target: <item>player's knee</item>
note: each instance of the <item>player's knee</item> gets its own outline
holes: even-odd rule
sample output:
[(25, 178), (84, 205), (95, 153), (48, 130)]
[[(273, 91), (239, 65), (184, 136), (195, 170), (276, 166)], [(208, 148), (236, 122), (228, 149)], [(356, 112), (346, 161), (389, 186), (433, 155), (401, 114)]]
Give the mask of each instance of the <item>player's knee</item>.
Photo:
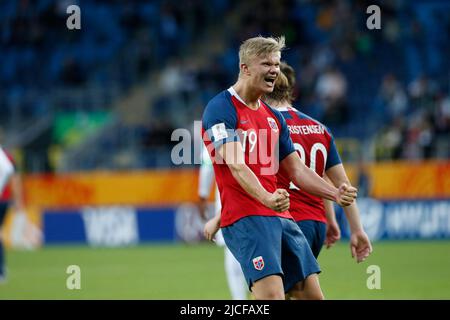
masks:
[(307, 299), (310, 300), (324, 300), (324, 297), (322, 292), (320, 291), (314, 291), (316, 292), (311, 292), (307, 294)]
[(303, 290), (295, 289), (295, 288), (290, 290), (286, 298), (288, 300), (306, 300), (305, 293), (304, 294)]
[(320, 287), (321, 286), (311, 286), (305, 285), (303, 282), (296, 285), (288, 292), (290, 299), (295, 300), (324, 300), (324, 296)]
[(260, 287), (258, 290), (253, 290), (253, 293), (256, 300), (285, 300), (285, 295), (282, 289), (277, 288), (273, 287), (274, 288), (264, 288), (262, 291)]
[(312, 292), (307, 290), (291, 290), (289, 293), (289, 299), (294, 300), (324, 300), (324, 297), (322, 292), (320, 291), (316, 291)]
[(285, 300), (285, 295), (283, 291), (282, 290), (278, 290), (275, 289), (271, 290), (267, 290), (264, 295), (266, 297), (261, 298), (261, 299), (266, 300)]
[(281, 277), (278, 275), (271, 275), (255, 282), (252, 287), (252, 291), (255, 296), (256, 300), (283, 300), (285, 299), (283, 283)]

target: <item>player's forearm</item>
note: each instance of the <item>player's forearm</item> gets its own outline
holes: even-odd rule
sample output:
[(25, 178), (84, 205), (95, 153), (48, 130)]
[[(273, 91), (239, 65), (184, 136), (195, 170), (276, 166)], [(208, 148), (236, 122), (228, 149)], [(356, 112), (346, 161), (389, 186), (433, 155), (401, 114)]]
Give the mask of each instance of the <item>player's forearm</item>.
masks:
[(326, 217), (328, 223), (336, 223), (336, 217), (333, 202), (329, 200), (325, 199), (323, 199), (325, 211)]
[(356, 201), (354, 203), (349, 206), (345, 207), (344, 208), (344, 212), (348, 220), (351, 233), (357, 232), (363, 230), (363, 228), (360, 219), (359, 209), (358, 209)]
[(214, 216), (214, 217), (210, 219), (211, 223), (217, 227), (217, 228), (216, 232), (220, 227), (221, 217), (220, 211), (219, 213)]
[[(351, 184), (347, 176), (343, 165), (341, 163), (330, 168), (326, 171), (326, 175), (332, 183), (336, 186), (338, 186), (344, 183), (351, 185)], [(359, 210), (355, 201), (354, 203), (349, 206), (343, 208), (350, 226), (350, 229), (352, 233), (363, 229), (360, 220)]]
[[(328, 223), (330, 224), (337, 223), (336, 218), (335, 210), (334, 209), (334, 205), (332, 201), (325, 199), (323, 199), (324, 206), (327, 222)], [(328, 183), (332, 185), (334, 184), (332, 182), (326, 174), (323, 177), (324, 180)]]
[(291, 179), (296, 186), (313, 195), (315, 195), (332, 201), (336, 201), (336, 196), (338, 192), (337, 188), (336, 188), (328, 183), (313, 171), (303, 165), (304, 166), (300, 168), (296, 168), (292, 174)]
[(263, 204), (266, 205), (265, 200), (270, 197), (270, 193), (262, 186), (260, 182), (256, 176), (246, 164), (230, 164), (229, 167), (233, 176), (238, 182), (241, 187), (249, 194)]
[(221, 214), (220, 212), (216, 214), (212, 219), (217, 226), (220, 226), (221, 218)]

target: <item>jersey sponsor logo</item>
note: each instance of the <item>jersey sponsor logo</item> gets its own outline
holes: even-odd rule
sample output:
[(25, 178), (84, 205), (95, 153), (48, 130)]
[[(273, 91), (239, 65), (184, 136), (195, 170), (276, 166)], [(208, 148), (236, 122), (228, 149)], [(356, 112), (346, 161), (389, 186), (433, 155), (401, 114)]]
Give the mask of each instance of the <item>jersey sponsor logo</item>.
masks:
[(262, 256), (259, 256), (253, 259), (253, 264), (255, 268), (255, 269), (259, 271), (263, 269), (265, 264), (264, 265), (264, 261)]
[(275, 119), (269, 117), (267, 118), (269, 125), (274, 132), (278, 132), (278, 127), (276, 122)]
[(248, 123), (249, 120), (245, 119), (241, 120), (240, 121), (241, 124), (245, 124)]
[(214, 139), (214, 141), (216, 141), (224, 139), (228, 137), (228, 133), (225, 127), (225, 124), (223, 123), (219, 123), (212, 126), (212, 132)]

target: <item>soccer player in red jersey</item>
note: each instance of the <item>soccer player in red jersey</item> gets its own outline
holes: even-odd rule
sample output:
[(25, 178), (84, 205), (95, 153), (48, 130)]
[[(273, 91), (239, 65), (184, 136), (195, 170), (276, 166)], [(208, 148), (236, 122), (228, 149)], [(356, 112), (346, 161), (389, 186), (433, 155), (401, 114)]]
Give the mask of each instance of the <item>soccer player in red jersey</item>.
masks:
[(212, 160), (220, 194), (222, 207), (220, 225), (226, 244), (240, 264), (249, 287), (256, 299), (285, 299), (285, 293), (299, 287), (311, 298), (320, 299), (324, 298), (317, 278), (320, 269), (304, 236), (288, 211), (290, 203), (289, 194), (286, 190), (277, 188), (277, 177), (278, 167), (298, 187), (310, 193), (336, 202), (342, 206), (349, 206), (356, 197), (356, 189), (345, 183), (337, 188), (329, 184), (313, 171), (306, 167), (295, 150), (285, 121), (281, 113), (270, 107), (260, 99), (263, 95), (272, 92), (276, 80), (280, 72), (281, 51), (284, 47), (284, 37), (277, 39), (271, 38), (257, 37), (246, 40), (241, 46), (239, 51), (240, 69), (239, 78), (233, 86), (214, 97), (205, 108), (202, 121), (203, 126), (202, 130), (204, 142)]
[[(292, 107), (293, 91), (295, 84), (295, 70), (284, 62), (280, 64), (281, 72), (276, 82), (274, 90), (265, 96), (266, 102), (281, 112), (286, 121), (294, 146), (303, 162), (319, 175), (328, 177), (335, 186), (345, 183), (351, 185), (336, 148), (333, 137), (328, 129), (323, 124)], [(329, 247), (340, 238), (340, 231), (336, 221), (332, 204), (328, 201), (299, 189), (291, 182), (287, 176), (279, 173), (278, 178), (278, 187), (289, 189), (291, 204), (289, 211), (300, 227), (308, 241), (315, 256), (317, 258), (324, 243)], [(344, 208), (344, 210), (349, 222), (351, 234), (350, 243), (352, 257), (356, 257), (358, 263), (362, 261), (372, 252), (371, 243), (361, 224), (359, 212), (356, 202)]]
[[(269, 94), (265, 96), (267, 102), (281, 112), (286, 121), (295, 147), (303, 161), (320, 176), (326, 175), (336, 186), (344, 182), (350, 184), (336, 149), (332, 135), (327, 128), (317, 121), (300, 112), (291, 106), (293, 89), (295, 85), (295, 71), (288, 65), (281, 62), (281, 72), (276, 82), (274, 90)], [(332, 204), (328, 201), (301, 190), (291, 183), (286, 175), (279, 173), (278, 178), (278, 187), (289, 189), (291, 203), (290, 212), (305, 236), (315, 257), (317, 258), (324, 243), (329, 247), (340, 238), (340, 231), (336, 221)], [(349, 222), (351, 234), (350, 243), (352, 257), (356, 257), (357, 262), (364, 261), (372, 251), (370, 240), (364, 231), (360, 221), (358, 208), (356, 202), (343, 209)], [(296, 297), (309, 298), (301, 288), (295, 287), (291, 292), (297, 290)]]

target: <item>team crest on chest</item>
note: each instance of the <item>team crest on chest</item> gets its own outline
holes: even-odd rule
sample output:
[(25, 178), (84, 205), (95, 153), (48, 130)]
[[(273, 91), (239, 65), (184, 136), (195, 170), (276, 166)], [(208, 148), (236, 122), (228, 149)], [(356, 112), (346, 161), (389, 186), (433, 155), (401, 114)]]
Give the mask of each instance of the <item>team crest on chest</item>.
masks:
[(253, 259), (253, 264), (256, 270), (260, 270), (259, 271), (263, 269), (264, 267), (264, 261), (262, 256), (259, 256)]
[(276, 119), (274, 119), (270, 117), (267, 118), (269, 125), (274, 132), (278, 132), (278, 126), (275, 120)]

